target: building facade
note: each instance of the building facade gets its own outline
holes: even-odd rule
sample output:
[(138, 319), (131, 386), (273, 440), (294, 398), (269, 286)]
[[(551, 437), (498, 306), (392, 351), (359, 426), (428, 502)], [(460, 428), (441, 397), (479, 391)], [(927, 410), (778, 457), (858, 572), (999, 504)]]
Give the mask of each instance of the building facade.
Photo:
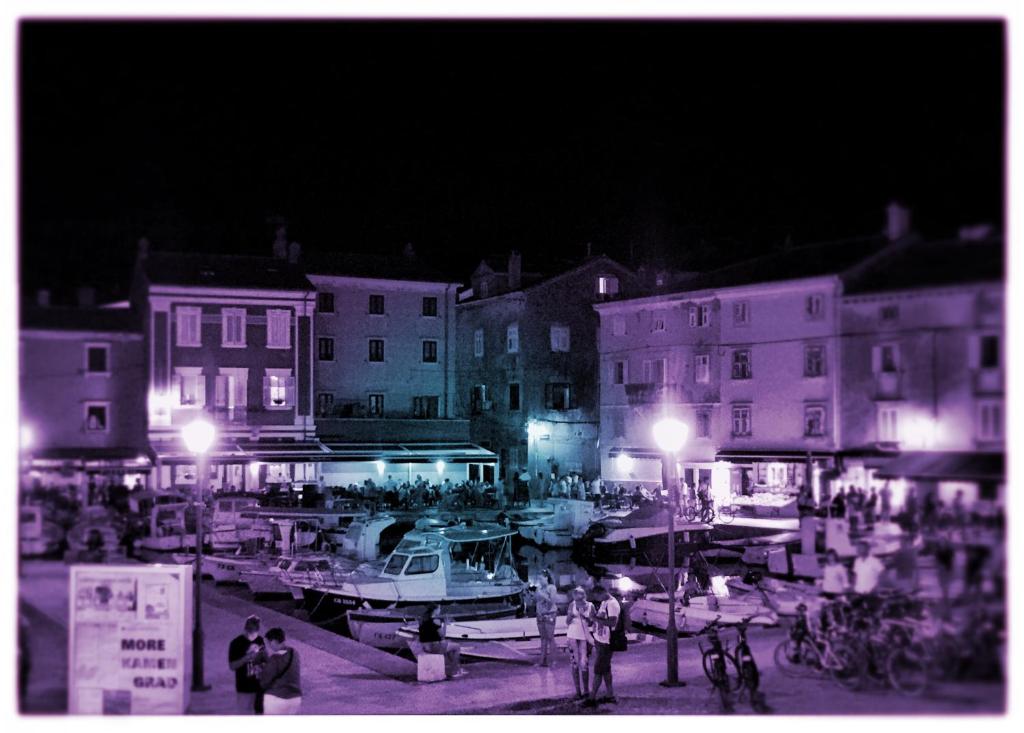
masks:
[(316, 444), (313, 411), (313, 342), (314, 288), (295, 264), (283, 258), (140, 252), (132, 296), (142, 317), (146, 347), (145, 359), (148, 390), (148, 437), (157, 459), (156, 486), (160, 488), (195, 486), (197, 461), (183, 447), (181, 428), (201, 415), (216, 425), (218, 442), (211, 450), (209, 485), (216, 489), (260, 489), (272, 484), (289, 486), (315, 480), (322, 449)]
[(849, 280), (841, 307), (841, 345), (842, 355), (841, 428), (846, 457), (840, 482), (880, 486), (888, 480), (897, 502), (912, 485), (922, 493), (933, 492), (947, 504), (962, 490), (965, 502), (1003, 503), (1005, 487), (1006, 356), (1004, 322), (1003, 248), (1001, 239), (984, 232), (979, 239), (968, 230), (960, 240), (913, 243)]
[(89, 483), (133, 485), (137, 479), (145, 481), (153, 465), (146, 438), (144, 347), (142, 327), (128, 309), (27, 307), (22, 309), (19, 337), (19, 398), (23, 470), (30, 485), (75, 487), (78, 491)]
[(347, 255), (325, 256), (304, 263), (316, 293), (314, 384), (317, 436), (331, 450), (332, 459), (321, 464), (322, 478), (327, 487), (360, 484), (369, 477), (376, 481), (414, 481), (418, 475), (427, 481), (459, 480), (493, 474), (496, 456), (469, 443), (469, 421), (456, 416), (456, 294), (459, 286), (436, 275), (408, 249), (402, 257), (390, 258)]
[(598, 458), (600, 381), (597, 342), (598, 319), (592, 307), (598, 301), (638, 294), (635, 277), (629, 270), (605, 256), (591, 257), (578, 266), (549, 278), (522, 274), (518, 255), (512, 253), (507, 273), (499, 273), (484, 261), (474, 274), (472, 288), (464, 293), (456, 309), (459, 335), (457, 350), (457, 410), (470, 418), (472, 440), (498, 453), (506, 474), (527, 470), (532, 474), (576, 472), (593, 477), (601, 471)]

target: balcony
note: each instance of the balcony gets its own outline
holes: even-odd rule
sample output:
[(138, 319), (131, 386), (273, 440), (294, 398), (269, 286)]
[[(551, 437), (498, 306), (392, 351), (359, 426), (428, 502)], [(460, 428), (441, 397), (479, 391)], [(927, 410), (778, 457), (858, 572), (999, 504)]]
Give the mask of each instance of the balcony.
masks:
[(893, 371), (883, 371), (875, 374), (875, 400), (897, 400), (901, 399), (901, 373)]
[(1004, 389), (1002, 370), (997, 368), (984, 368), (973, 371), (973, 390), (976, 395), (999, 395), (1003, 393)]
[(691, 390), (680, 384), (638, 383), (640, 384), (628, 384), (624, 385), (628, 403), (632, 405), (644, 405), (666, 403), (682, 404), (694, 402), (694, 396)]

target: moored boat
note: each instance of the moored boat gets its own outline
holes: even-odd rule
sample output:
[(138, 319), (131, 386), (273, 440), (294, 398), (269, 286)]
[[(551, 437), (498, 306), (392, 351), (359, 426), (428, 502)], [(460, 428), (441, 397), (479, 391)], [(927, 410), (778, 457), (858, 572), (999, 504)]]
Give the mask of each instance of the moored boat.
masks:
[[(723, 625), (736, 624), (748, 618), (752, 624), (775, 626), (778, 622), (778, 615), (762, 603), (718, 598), (713, 603), (706, 597), (690, 598), (688, 607), (683, 605), (681, 593), (676, 598), (675, 615), (675, 622), (677, 630), (682, 633), (694, 633), (699, 631), (710, 621), (717, 619)], [(669, 607), (667, 594), (660, 593), (648, 595), (636, 601), (629, 610), (629, 618), (633, 624), (650, 627), (664, 631), (668, 627)]]

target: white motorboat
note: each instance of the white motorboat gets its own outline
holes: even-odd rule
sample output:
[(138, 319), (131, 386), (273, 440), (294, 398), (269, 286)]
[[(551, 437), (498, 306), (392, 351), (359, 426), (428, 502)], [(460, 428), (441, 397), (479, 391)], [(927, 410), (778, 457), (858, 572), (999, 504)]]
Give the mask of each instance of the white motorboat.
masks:
[(246, 584), (255, 597), (277, 597), (290, 596), (300, 601), (302, 597), (301, 588), (306, 584), (319, 584), (340, 582), (340, 577), (347, 572), (345, 568), (337, 564), (337, 560), (334, 556), (322, 553), (304, 553), (274, 558), (269, 564), (240, 570), (240, 582)]
[(253, 524), (252, 510), (258, 509), (259, 505), (258, 498), (251, 495), (220, 495), (213, 499), (209, 543), (215, 551), (232, 550), (241, 546), (250, 536)]
[[(457, 642), (462, 656), (496, 660), (532, 662), (540, 654), (540, 635), (535, 617), (510, 619), (455, 621), (445, 624), (445, 639)], [(419, 639), (418, 624), (401, 626), (397, 633), (398, 638), (414, 649)], [(555, 633), (555, 643), (557, 647), (565, 647), (567, 628), (564, 615), (556, 618)]]
[[(446, 615), (457, 617), (461, 609), (477, 617), (511, 616), (522, 610), (525, 585), (516, 572), (512, 551), (512, 538), (517, 531), (494, 524), (480, 524), (413, 530), (407, 533), (382, 567), (370, 569), (363, 567), (342, 580), (338, 586), (307, 585), (304, 589), (305, 606), (312, 621), (342, 631), (353, 632), (352, 623), (360, 623), (349, 611), (360, 613), (368, 610), (386, 612), (374, 616), (374, 621), (390, 625), (394, 635), (412, 611), (404, 611), (408, 607), (424, 608), (427, 603), (437, 603)], [(394, 610), (393, 619), (385, 618)]]
[[(775, 626), (778, 622), (778, 615), (762, 603), (736, 599), (702, 596), (689, 599), (689, 606), (683, 606), (683, 597), (681, 593), (676, 597), (675, 619), (676, 627), (679, 632), (692, 633), (698, 632), (709, 622), (716, 619), (723, 625), (736, 624), (748, 618), (752, 624)], [(655, 628), (663, 631), (667, 629), (669, 616), (668, 611), (669, 606), (667, 593), (651, 594), (635, 602), (629, 610), (629, 618), (633, 624)]]
[(328, 538), (335, 547), (337, 554), (362, 562), (375, 561), (381, 556), (381, 545), (382, 535), (385, 530), (395, 525), (396, 519), (389, 515), (377, 515), (369, 516), (365, 515), (354, 519), (344, 530), (325, 530)]
[(738, 598), (743, 598), (745, 593), (748, 597), (761, 599), (780, 616), (794, 616), (799, 614), (798, 607), (802, 604), (812, 611), (821, 606), (825, 601), (819, 586), (796, 582), (785, 581), (773, 578), (762, 578), (756, 585), (747, 583), (741, 578), (730, 578), (726, 583), (730, 590), (741, 592)]
[(146, 534), (137, 542), (140, 556), (149, 562), (175, 562), (171, 555), (195, 547), (195, 535), (194, 520), (190, 528), (186, 515), (192, 515), (191, 506), (185, 502), (154, 504), (149, 515)]

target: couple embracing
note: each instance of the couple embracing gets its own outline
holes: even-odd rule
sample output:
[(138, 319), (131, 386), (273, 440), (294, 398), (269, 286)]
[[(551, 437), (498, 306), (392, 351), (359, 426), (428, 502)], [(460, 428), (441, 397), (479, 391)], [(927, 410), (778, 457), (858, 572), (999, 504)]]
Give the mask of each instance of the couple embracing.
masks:
[[(567, 635), (572, 661), (572, 670), (577, 699), (586, 698), (584, 706), (593, 707), (600, 702), (616, 703), (613, 689), (611, 632), (616, 628), (621, 612), (620, 604), (602, 585), (595, 585), (594, 596), (600, 605), (595, 609), (594, 603), (588, 601), (584, 587), (575, 587), (567, 612)], [(607, 696), (598, 700), (597, 696), (602, 680), (606, 685)], [(588, 686), (591, 663), (593, 668), (593, 687)]]

